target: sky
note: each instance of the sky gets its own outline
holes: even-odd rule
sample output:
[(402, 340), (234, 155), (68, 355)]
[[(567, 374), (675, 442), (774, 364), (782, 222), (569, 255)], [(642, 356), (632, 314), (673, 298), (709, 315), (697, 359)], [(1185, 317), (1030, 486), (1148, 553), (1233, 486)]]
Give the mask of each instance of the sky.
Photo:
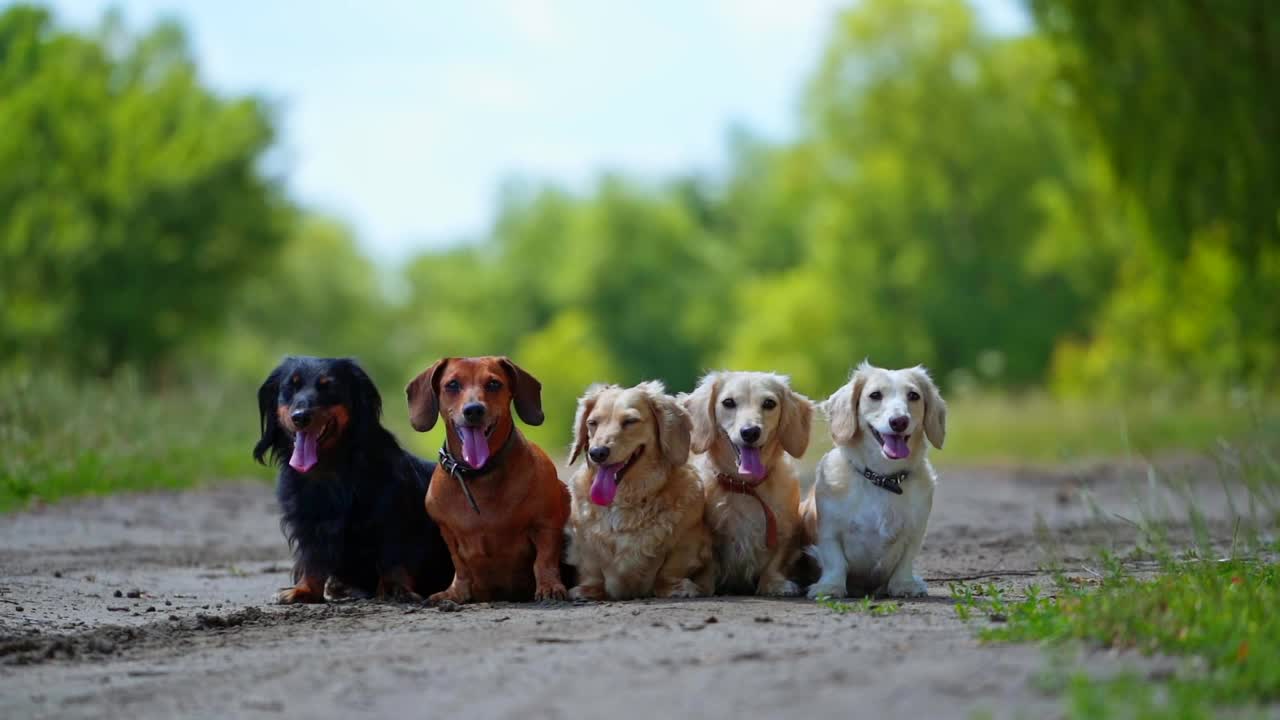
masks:
[[(580, 189), (606, 169), (652, 178), (695, 169), (714, 172), (724, 161), (728, 129), (737, 126), (774, 141), (792, 136), (804, 83), (817, 61), (833, 14), (849, 0), (651, 0), (641, 3), (576, 0), (312, 0), (52, 0), (58, 20), (74, 27), (92, 27), (110, 6), (120, 9), (131, 28), (145, 27), (160, 18), (175, 18), (185, 25), (205, 81), (222, 93), (262, 95), (278, 107), (281, 130), (278, 158), (292, 196), (304, 206), (339, 217), (353, 226), (363, 247), (379, 260), (394, 261), (422, 248), (480, 237), (489, 228), (501, 182), (512, 177), (550, 181)], [(996, 32), (1018, 32), (1029, 24), (1018, 0), (977, 0), (980, 17)]]

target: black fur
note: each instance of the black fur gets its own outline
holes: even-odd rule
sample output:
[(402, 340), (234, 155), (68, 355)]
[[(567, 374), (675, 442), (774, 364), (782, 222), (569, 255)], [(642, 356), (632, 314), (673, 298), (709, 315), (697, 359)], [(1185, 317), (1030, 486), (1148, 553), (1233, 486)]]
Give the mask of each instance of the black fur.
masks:
[[(280, 468), (276, 494), (283, 513), (281, 526), (295, 557), (293, 577), (333, 578), (368, 595), (376, 592), (380, 579), (402, 567), (413, 580), (414, 590), (422, 596), (444, 589), (454, 577), (449, 552), (437, 527), (424, 510), (425, 495), (435, 464), (408, 453), (380, 423), (381, 398), (373, 382), (353, 359), (288, 357), (271, 373), (258, 391), (261, 437), (254, 449), (254, 459), (266, 465), (268, 456)], [(292, 433), (279, 423), (277, 407), (313, 410), (344, 408), (350, 420), (331, 448), (319, 451), (317, 464), (304, 474), (287, 464), (295, 446)]]

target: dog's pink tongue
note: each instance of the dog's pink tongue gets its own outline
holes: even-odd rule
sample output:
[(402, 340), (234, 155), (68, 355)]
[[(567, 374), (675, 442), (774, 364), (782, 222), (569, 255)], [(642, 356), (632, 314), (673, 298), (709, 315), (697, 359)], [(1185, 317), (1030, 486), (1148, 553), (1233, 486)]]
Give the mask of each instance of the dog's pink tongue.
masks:
[(294, 440), (294, 448), (289, 463), (291, 467), (299, 472), (306, 473), (317, 464), (317, 445), (316, 438), (313, 434), (304, 431), (296, 433)]
[(753, 447), (741, 447), (740, 451), (738, 471), (740, 474), (744, 474), (756, 479), (761, 479), (766, 475), (766, 470), (762, 462), (759, 448)]
[(590, 489), (590, 498), (593, 503), (602, 506), (609, 506), (614, 500), (618, 488), (617, 475), (624, 463), (599, 466)]
[(908, 457), (910, 453), (905, 437), (899, 434), (890, 433), (883, 435), (885, 454), (891, 459), (902, 459)]
[(489, 458), (489, 452), (488, 443), (481, 428), (459, 427), (459, 432), (463, 441), (463, 459), (471, 468), (479, 469), (483, 467)]

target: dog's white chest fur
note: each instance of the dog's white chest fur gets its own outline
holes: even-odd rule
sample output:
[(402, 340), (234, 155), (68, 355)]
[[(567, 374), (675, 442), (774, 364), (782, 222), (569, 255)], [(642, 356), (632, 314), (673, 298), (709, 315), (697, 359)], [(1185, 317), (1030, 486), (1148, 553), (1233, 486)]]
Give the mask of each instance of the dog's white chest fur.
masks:
[(856, 492), (862, 496), (851, 506), (842, 508), (837, 522), (839, 541), (845, 552), (850, 579), (859, 585), (877, 587), (885, 582), (901, 559), (905, 545), (903, 541), (917, 523), (907, 493), (911, 488), (906, 488), (900, 496), (864, 481)]
[(819, 485), (815, 489), (820, 521), (815, 551), (823, 567), (823, 582), (831, 595), (830, 585), (838, 581), (828, 571), (844, 565), (843, 583), (851, 593), (886, 591), (892, 594), (914, 594), (923, 587), (911, 573), (908, 556), (918, 551), (926, 532), (935, 483), (934, 469), (926, 462), (918, 463), (901, 485), (904, 492), (900, 495), (877, 486), (858, 473), (840, 450), (834, 450), (821, 460)]

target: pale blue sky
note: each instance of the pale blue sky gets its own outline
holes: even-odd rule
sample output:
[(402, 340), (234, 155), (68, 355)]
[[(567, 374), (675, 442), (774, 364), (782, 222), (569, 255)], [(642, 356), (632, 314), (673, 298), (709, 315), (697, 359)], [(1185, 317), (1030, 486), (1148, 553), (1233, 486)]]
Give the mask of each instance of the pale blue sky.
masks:
[[(848, 0), (653, 0), (637, 3), (572, 0), (316, 0), (53, 0), (58, 18), (75, 26), (94, 25), (108, 6), (120, 7), (132, 28), (165, 16), (179, 18), (187, 28), (206, 80), (223, 91), (263, 93), (282, 109), (282, 158), (291, 193), (301, 203), (339, 216), (354, 225), (364, 246), (382, 260), (395, 260), (417, 248), (477, 236), (488, 228), (499, 183), (510, 176), (550, 179), (578, 188), (606, 168), (652, 177), (693, 168), (715, 170), (723, 160), (726, 130), (736, 123), (770, 139), (787, 139), (794, 127), (801, 88), (820, 51), (832, 13)], [(992, 28), (1011, 33), (1027, 26), (1018, 0), (979, 0), (981, 16)]]

